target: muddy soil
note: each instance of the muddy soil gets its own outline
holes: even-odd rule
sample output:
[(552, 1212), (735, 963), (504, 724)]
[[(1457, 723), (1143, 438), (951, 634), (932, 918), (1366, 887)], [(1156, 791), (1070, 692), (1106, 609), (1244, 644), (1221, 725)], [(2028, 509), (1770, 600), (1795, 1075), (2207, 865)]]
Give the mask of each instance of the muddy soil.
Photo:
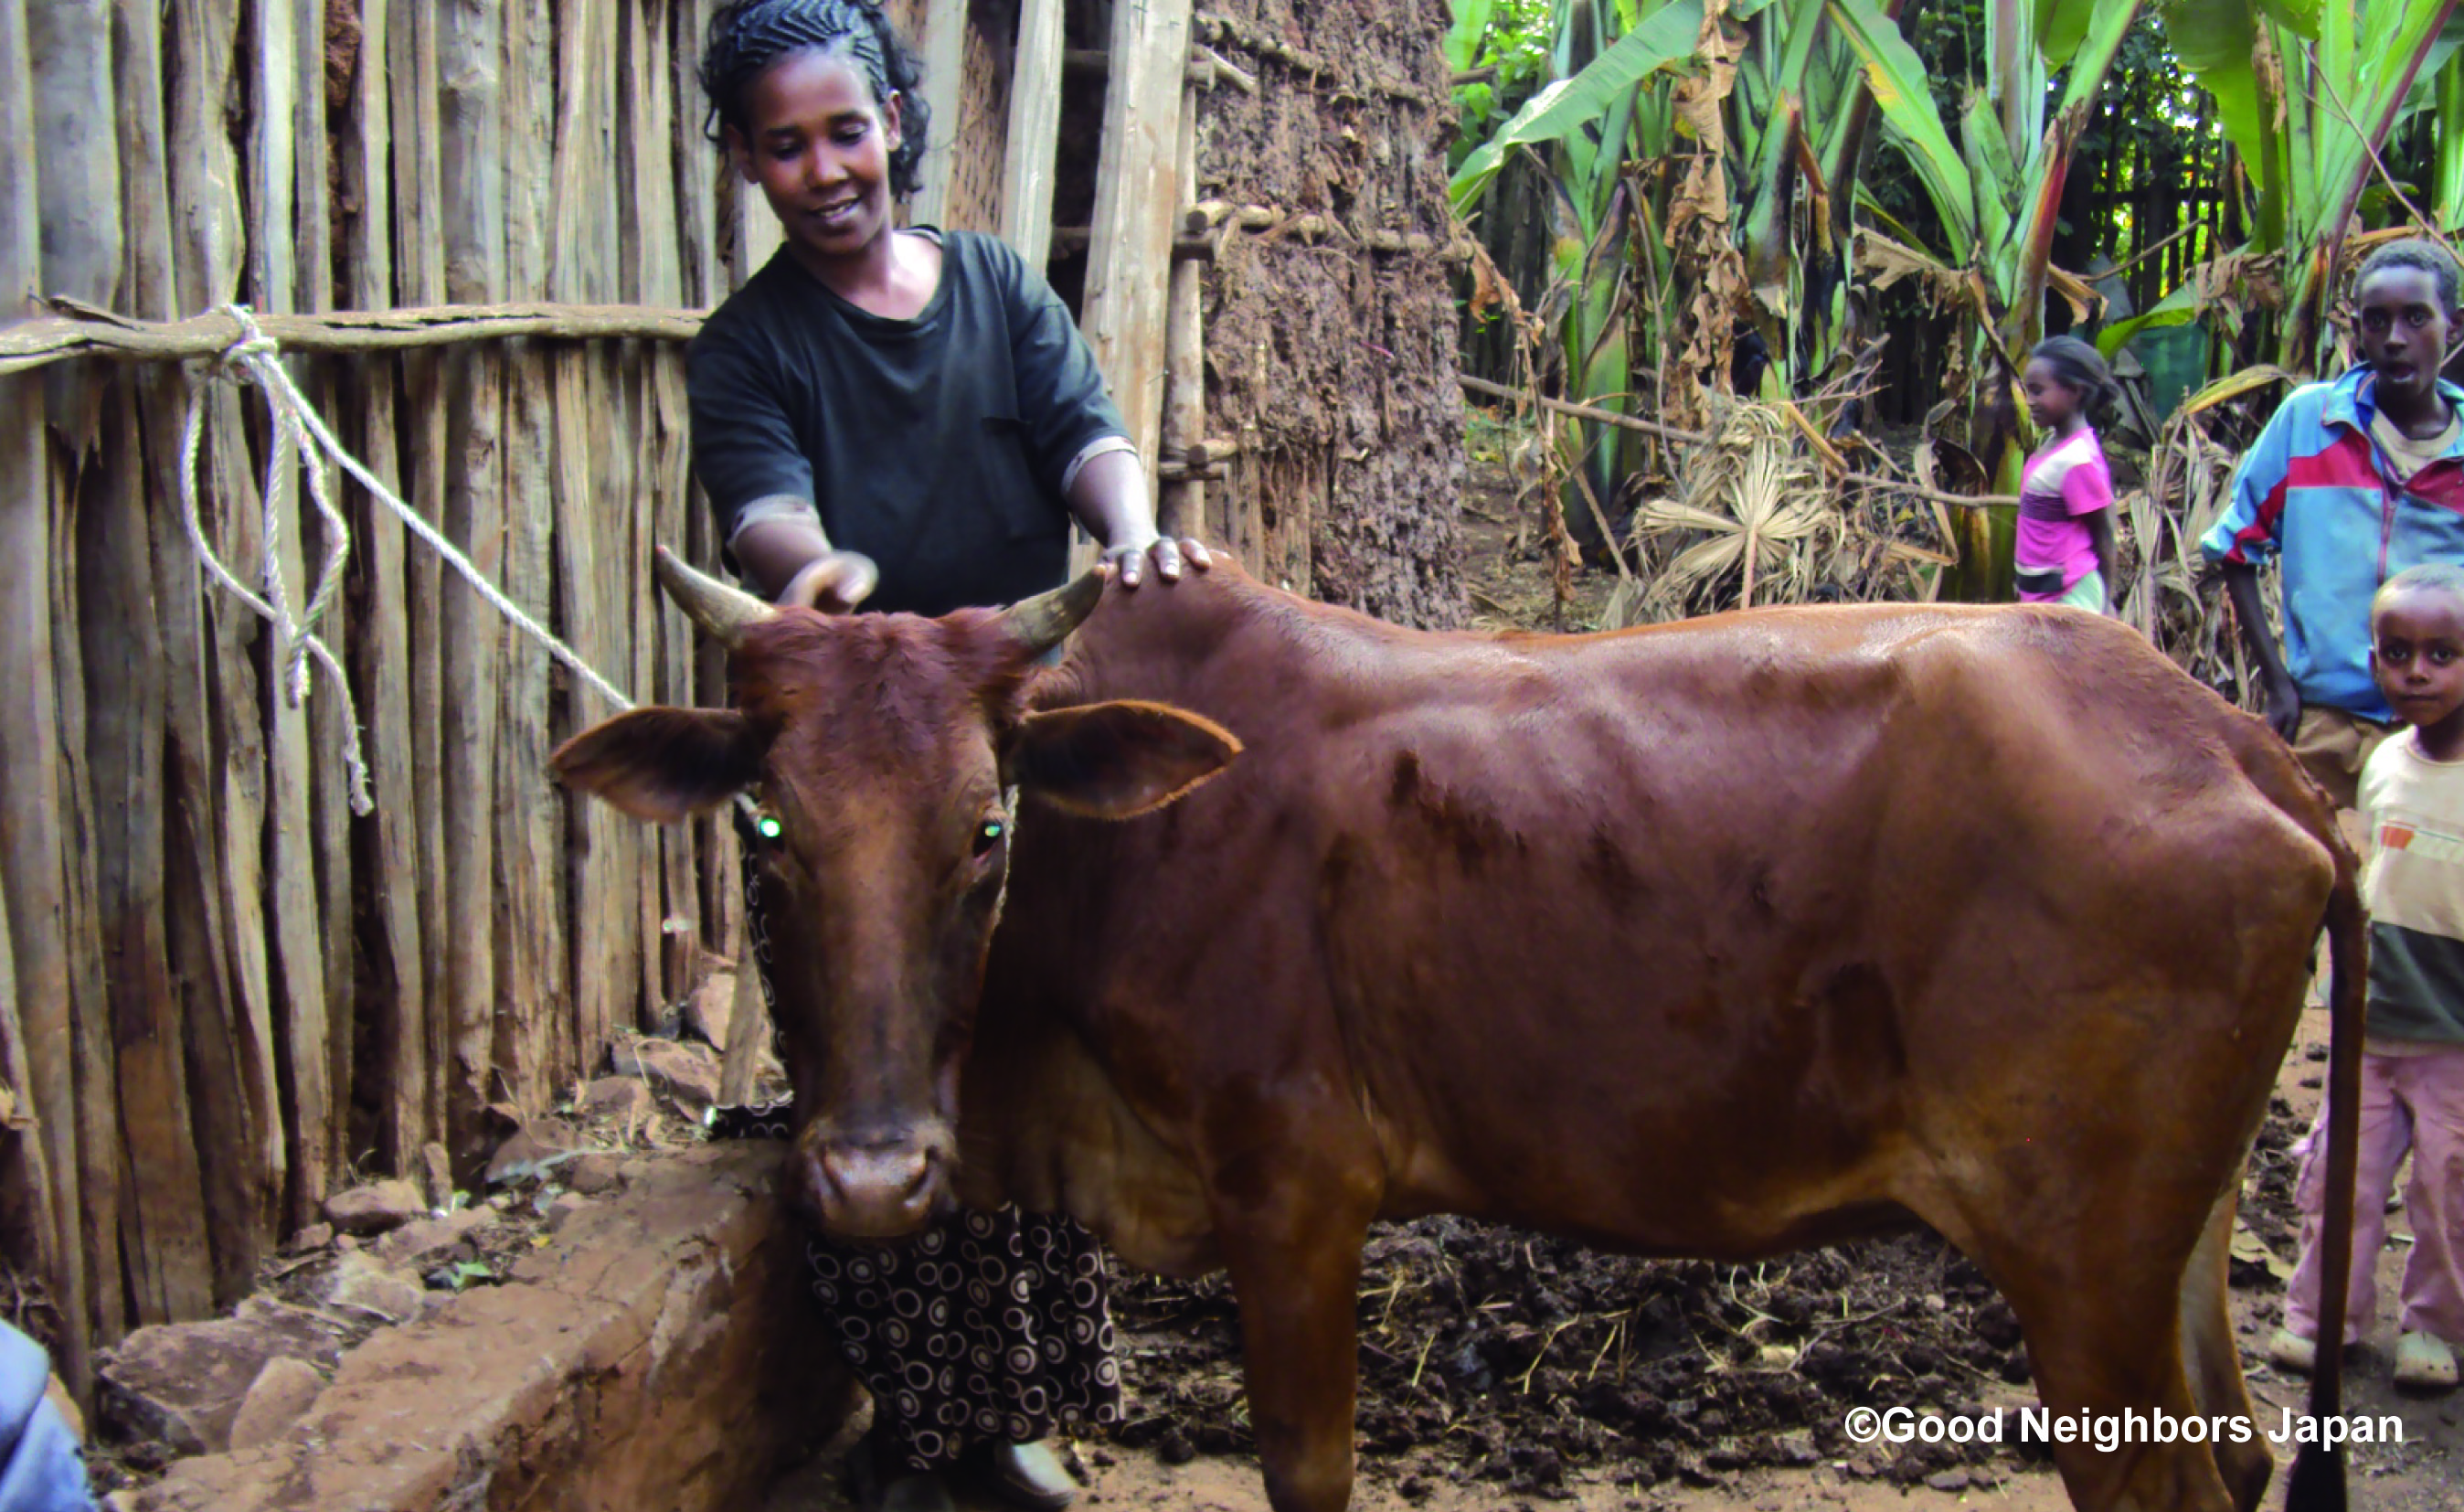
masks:
[[(1373, 1509), (1574, 1508), (1722, 1512), (1980, 1505), (2046, 1512), (2070, 1505), (2049, 1462), (2014, 1448), (1918, 1446), (1901, 1453), (1849, 1442), (1842, 1422), (1851, 1407), (1910, 1407), (1975, 1416), (2035, 1406), (2016, 1319), (1980, 1273), (1936, 1235), (1923, 1231), (1747, 1267), (1637, 1259), (1443, 1216), (1373, 1231), (1360, 1287), (1359, 1482), (1353, 1505)], [(1089, 1504), (1267, 1512), (1243, 1392), (1235, 1301), (1221, 1278), (1192, 1284), (1115, 1274), (1128, 1412), (1112, 1436), (1073, 1445)], [(2262, 1356), (2297, 1244), (2289, 1148), (2315, 1114), (2323, 1066), (2326, 1015), (2308, 1013), (2250, 1167), (2233, 1301), (2262, 1428), (2300, 1402), (2306, 1383), (2273, 1370)], [(1507, 440), (1474, 423), (1462, 530), (1475, 622), (1483, 628), (1595, 629), (1615, 574), (1579, 570), (1561, 595), (1542, 540), (1504, 464)], [(2404, 1441), (2351, 1450), (2351, 1505), (2388, 1512), (2464, 1511), (2464, 1396), (2400, 1396), (2388, 1383), (2404, 1239), (2380, 1257), (2380, 1323), (2348, 1374), (2345, 1412), (2399, 1416)], [(770, 1512), (840, 1512), (839, 1444), (781, 1487)]]

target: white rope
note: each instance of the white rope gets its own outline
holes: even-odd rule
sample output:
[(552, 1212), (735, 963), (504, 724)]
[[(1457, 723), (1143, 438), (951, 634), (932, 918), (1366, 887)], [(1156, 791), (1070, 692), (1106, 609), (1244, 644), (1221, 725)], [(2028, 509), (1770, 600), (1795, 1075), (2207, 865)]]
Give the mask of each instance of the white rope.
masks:
[(310, 628), (328, 606), (347, 553), (347, 537), (325, 496), (321, 467), (311, 454), (312, 490), (328, 523), (324, 571), (304, 624), (290, 614), (276, 549), (282, 499), (287, 489), (287, 477), (299, 454), (297, 412), (287, 410), (279, 390), (267, 383), (259, 365), (282, 375), (274, 358), (275, 345), (259, 331), (244, 310), (234, 309), (246, 334), (225, 356), (224, 367), (251, 374), (268, 389), (276, 442), (264, 490), (264, 557), (260, 576), (268, 593), (264, 598), (249, 589), (218, 558), (205, 540), (197, 501), (197, 469), (203, 425), (205, 385), (192, 386), (184, 422), (181, 463), (181, 519), (193, 549), (217, 583), (275, 627), (276, 664), (282, 668), (288, 703), (298, 708), (309, 690), (308, 657), (313, 656), (330, 673), (342, 705), (344, 757), (350, 784), (349, 802), (354, 813), (363, 815), (372, 811), (356, 711), (344, 671), (331, 650)]
[[(274, 627), (289, 702), (297, 708), (309, 691), (308, 659), (313, 656), (330, 672), (343, 704), (345, 761), (351, 776), (351, 810), (362, 816), (372, 811), (356, 714), (344, 671), (315, 632), (340, 589), (348, 549), (348, 526), (331, 500), (325, 459), (328, 456), (451, 565), (480, 597), (621, 713), (635, 705), (567, 646), (493, 586), (463, 553), (339, 444), (278, 361), (279, 345), (259, 329), (246, 305), (225, 305), (243, 332), (218, 362), (220, 375), (252, 378), (266, 394), (275, 441), (265, 489), (263, 598), (239, 582), (208, 546), (199, 522), (195, 476), (202, 424), (204, 386), (192, 387), (183, 437), (181, 515), (191, 544), (213, 579)], [(323, 569), (305, 611), (296, 619), (290, 613), (275, 545), (290, 475), (301, 457), (307, 461), (311, 496), (325, 524)]]

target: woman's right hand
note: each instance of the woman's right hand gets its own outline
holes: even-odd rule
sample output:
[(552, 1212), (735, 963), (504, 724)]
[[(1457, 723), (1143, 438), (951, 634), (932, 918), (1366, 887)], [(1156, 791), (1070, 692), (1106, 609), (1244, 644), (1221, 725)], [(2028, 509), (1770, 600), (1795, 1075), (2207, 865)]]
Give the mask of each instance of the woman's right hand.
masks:
[(832, 550), (813, 559), (792, 576), (775, 601), (781, 607), (807, 607), (829, 614), (849, 613), (878, 586), (878, 567), (869, 557), (853, 551)]
[(2301, 702), (2293, 679), (2286, 674), (2269, 679), (2266, 695), (2266, 719), (2273, 729), (2289, 745), (2296, 737), (2301, 711)]

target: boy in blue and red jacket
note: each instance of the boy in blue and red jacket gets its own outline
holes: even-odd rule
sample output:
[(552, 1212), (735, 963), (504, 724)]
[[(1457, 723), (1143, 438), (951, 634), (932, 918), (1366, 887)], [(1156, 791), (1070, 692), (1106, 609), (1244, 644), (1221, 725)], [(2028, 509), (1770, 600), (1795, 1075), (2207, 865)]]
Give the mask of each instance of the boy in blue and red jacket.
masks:
[[(2406, 567), (2425, 562), (2464, 563), (2464, 390), (2438, 375), (2457, 331), (2457, 262), (2437, 242), (2410, 238), (2385, 245), (2365, 261), (2355, 281), (2356, 331), (2365, 363), (2333, 382), (2303, 386), (2286, 399), (2241, 464), (2227, 512), (2201, 542), (2207, 556), (2221, 565), (2245, 642), (2262, 674), (2268, 719), (2342, 811), (2354, 809), (2360, 769), (2395, 719), (2368, 668), (2370, 605), (2382, 583)], [(2259, 563), (2280, 554), (2285, 625), (2282, 654), (2270, 634), (2256, 579)]]

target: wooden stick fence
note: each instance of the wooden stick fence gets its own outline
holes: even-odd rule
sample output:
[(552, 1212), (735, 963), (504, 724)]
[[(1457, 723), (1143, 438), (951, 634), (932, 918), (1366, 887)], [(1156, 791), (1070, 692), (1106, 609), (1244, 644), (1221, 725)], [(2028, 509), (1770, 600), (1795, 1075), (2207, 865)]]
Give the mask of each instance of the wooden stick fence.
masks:
[[(202, 581), (175, 507), (190, 373), (242, 335), (223, 305), (242, 301), (339, 440), (528, 613), (641, 701), (713, 702), (724, 696), (718, 656), (647, 598), (653, 543), (711, 561), (719, 544), (688, 478), (682, 342), (777, 243), (777, 227), (704, 140), (693, 61), (716, 0), (570, 0), (551, 12), (515, 0), (0, 0), (0, 302), (47, 290), (36, 316), (0, 328), (0, 1256), (46, 1282), (45, 1331), (73, 1382), (130, 1325), (204, 1316), (250, 1290), (268, 1249), (357, 1168), (408, 1169), (440, 1143), (467, 1179), (504, 1122), (558, 1101), (620, 1027), (670, 1004), (738, 932), (732, 835), (716, 821), (654, 832), (550, 789), (544, 754), (600, 710), (359, 486), (341, 490), (350, 556), (343, 595), (319, 630), (351, 674), (376, 808), (349, 817), (337, 700), (287, 700), (257, 617)], [(1441, 602), (1408, 514), (1346, 546), (1347, 517), (1393, 497), (1413, 511), (1461, 432), (1443, 270), (1441, 17), (1402, 9), (1359, 27), (1234, 0), (1218, 15), (1178, 0), (1112, 6), (1111, 68), (1069, 74), (1061, 48), (1067, 0), (1024, 0), (1015, 55), (957, 0), (888, 0), (894, 21), (937, 53), (935, 219), (1050, 245), (1055, 205), (1094, 227), (1083, 250), (1055, 249), (1056, 284), (1083, 275), (1081, 319), (1177, 520), (1235, 547), (1260, 574), (1392, 614)], [(295, 484), (269, 544), (260, 493), (273, 441), (249, 392), (217, 383), (202, 401), (200, 531), (244, 579), (266, 562), (296, 585), (331, 544)], [(1204, 163), (1199, 121), (1243, 142), (1341, 141), (1342, 149)], [(1173, 266), (1190, 206), (1221, 201), (1216, 263)], [(1258, 209), (1311, 201), (1332, 159), (1349, 164), (1343, 221)], [(1343, 413), (1288, 403), (1291, 389), (1364, 398)], [(1386, 345), (1329, 336), (1373, 318)], [(1200, 306), (1237, 345), (1207, 351)]]

